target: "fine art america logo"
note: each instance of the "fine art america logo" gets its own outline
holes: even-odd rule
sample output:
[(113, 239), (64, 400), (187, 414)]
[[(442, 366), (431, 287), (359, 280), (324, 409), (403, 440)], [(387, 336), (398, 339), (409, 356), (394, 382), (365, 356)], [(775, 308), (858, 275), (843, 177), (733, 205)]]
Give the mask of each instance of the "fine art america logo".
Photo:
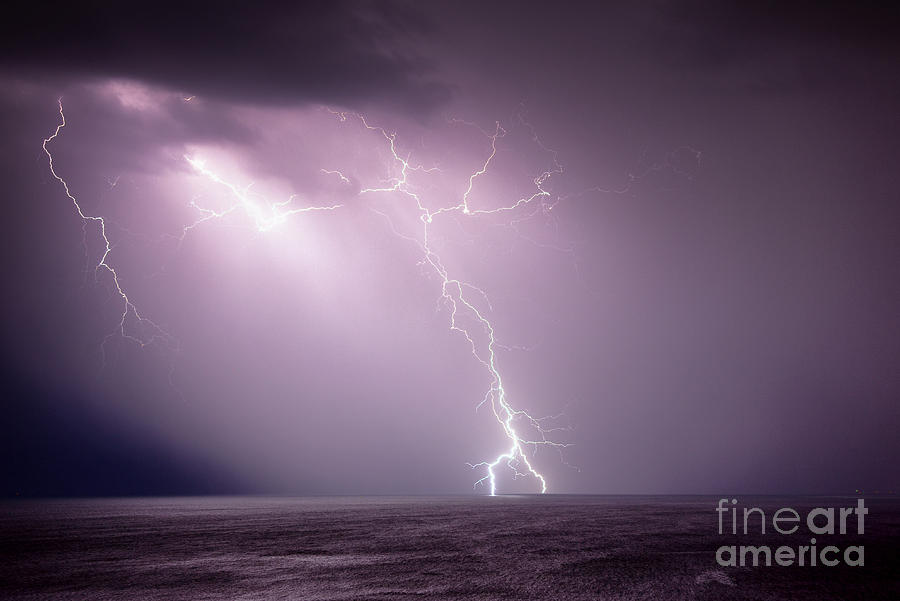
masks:
[[(856, 507), (816, 507), (807, 512), (803, 521), (798, 510), (788, 507), (777, 509), (770, 517), (759, 507), (742, 508), (742, 528), (739, 528), (738, 499), (720, 499), (716, 509), (718, 516), (718, 534), (723, 535), (758, 535), (791, 535), (797, 533), (803, 523), (801, 534), (810, 533), (809, 544), (803, 544), (796, 547), (783, 545), (774, 548), (767, 545), (722, 545), (716, 552), (717, 563), (724, 567), (770, 565), (787, 566), (835, 566), (842, 562), (849, 566), (864, 566), (864, 546), (849, 545), (842, 549), (832, 545), (817, 545), (816, 535), (846, 535), (849, 529), (863, 536), (865, 516), (868, 512), (863, 499), (857, 499)], [(767, 534), (767, 522), (772, 525)]]

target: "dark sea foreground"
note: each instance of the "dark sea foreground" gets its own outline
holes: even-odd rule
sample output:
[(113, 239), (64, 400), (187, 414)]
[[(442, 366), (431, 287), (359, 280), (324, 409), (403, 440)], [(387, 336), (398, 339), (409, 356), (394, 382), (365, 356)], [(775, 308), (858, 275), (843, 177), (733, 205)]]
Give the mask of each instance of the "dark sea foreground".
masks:
[[(865, 566), (719, 567), (715, 551), (722, 544), (809, 545), (809, 535), (719, 536), (715, 497), (660, 497), (524, 496), (520, 497), (300, 498), (221, 497), (36, 501), (10, 501), (0, 505), (0, 599), (98, 599), (123, 600), (280, 599), (317, 600), (395, 599), (554, 599), (565, 600), (598, 599), (774, 599), (793, 600), (900, 599), (898, 545), (900, 538), (900, 500), (868, 497), (864, 535), (819, 536), (819, 545), (865, 545)], [(856, 498), (741, 498), (739, 503), (768, 509), (855, 506)]]

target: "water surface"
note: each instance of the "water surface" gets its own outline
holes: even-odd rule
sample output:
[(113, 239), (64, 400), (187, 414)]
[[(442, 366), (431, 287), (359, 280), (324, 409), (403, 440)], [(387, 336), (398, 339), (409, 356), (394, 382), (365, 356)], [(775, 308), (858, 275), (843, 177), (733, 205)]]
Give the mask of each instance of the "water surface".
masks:
[[(528, 600), (637, 599), (900, 599), (897, 577), (900, 504), (896, 499), (865, 500), (870, 509), (864, 536), (833, 536), (835, 545), (865, 544), (865, 567), (754, 567), (720, 568), (714, 552), (721, 544), (808, 544), (808, 536), (719, 536), (715, 497), (507, 496), (503, 497), (385, 497), (289, 498), (233, 497), (11, 501), (0, 504), (0, 597), (11, 600), (40, 599), (180, 600), (237, 599), (359, 600), (364, 599)], [(855, 505), (855, 499), (779, 498), (740, 499), (766, 508)]]

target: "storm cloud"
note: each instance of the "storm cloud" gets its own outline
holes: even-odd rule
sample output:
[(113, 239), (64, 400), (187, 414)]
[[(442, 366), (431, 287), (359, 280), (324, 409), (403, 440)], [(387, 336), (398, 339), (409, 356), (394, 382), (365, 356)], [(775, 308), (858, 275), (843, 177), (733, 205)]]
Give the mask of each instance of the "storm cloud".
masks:
[(176, 2), (122, 4), (113, 2), (58, 3), (44, 4), (20, 2), (0, 26), (0, 54), (6, 73), (27, 77), (100, 78), (134, 79), (176, 90), (186, 95), (200, 95), (240, 102), (271, 104), (334, 103), (361, 107), (373, 101), (414, 113), (425, 113), (449, 98), (449, 87), (432, 79), (433, 64), (417, 51), (417, 46), (436, 26), (409, 3), (303, 2), (268, 1), (232, 4), (226, 9), (220, 2), (189, 0)]

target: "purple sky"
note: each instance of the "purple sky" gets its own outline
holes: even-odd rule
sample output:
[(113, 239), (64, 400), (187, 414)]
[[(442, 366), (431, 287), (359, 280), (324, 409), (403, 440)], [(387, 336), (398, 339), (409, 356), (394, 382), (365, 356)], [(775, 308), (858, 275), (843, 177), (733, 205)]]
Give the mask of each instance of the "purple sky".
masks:
[[(262, 3), (228, 12), (201, 1), (123, 10), (116, 5), (29, 10), (0, 26), (5, 227), (3, 494), (261, 493), (469, 493), (489, 462), (511, 449), (502, 425), (507, 405), (541, 418), (549, 439), (569, 446), (519, 445), (552, 493), (838, 492), (897, 490), (900, 343), (897, 210), (898, 107), (896, 18), (872, 5), (832, 6), (653, 2), (585, 8), (574, 4), (428, 4)], [(85, 215), (104, 217), (119, 285), (148, 323), (128, 314), (124, 338), (116, 330), (124, 305), (107, 270), (95, 271), (105, 246), (96, 221), (82, 222), (40, 147), (58, 125), (60, 96), (68, 124), (47, 148)], [(498, 492), (538, 492), (541, 484), (515, 452), (520, 479), (501, 460), (494, 471)], [(510, 422), (524, 441), (542, 436), (521, 414)]]

